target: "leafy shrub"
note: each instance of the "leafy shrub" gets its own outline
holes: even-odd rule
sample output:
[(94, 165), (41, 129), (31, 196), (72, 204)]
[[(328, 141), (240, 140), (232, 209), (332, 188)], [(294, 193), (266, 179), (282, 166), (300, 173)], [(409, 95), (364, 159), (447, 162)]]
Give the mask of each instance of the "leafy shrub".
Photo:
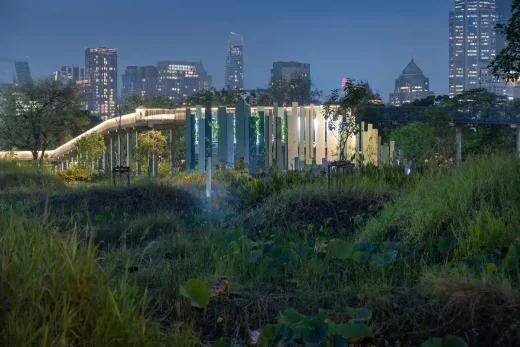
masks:
[(96, 174), (96, 173), (88, 169), (77, 166), (75, 166), (65, 170), (60, 170), (56, 172), (56, 176), (68, 182), (87, 182), (92, 180)]

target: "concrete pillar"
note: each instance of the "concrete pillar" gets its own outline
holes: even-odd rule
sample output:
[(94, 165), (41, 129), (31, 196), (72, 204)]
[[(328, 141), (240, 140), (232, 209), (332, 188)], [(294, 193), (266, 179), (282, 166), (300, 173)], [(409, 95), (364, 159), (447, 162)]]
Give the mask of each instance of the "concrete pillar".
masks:
[(195, 123), (194, 118), (191, 114), (190, 108), (186, 108), (186, 113), (185, 117), (186, 121), (186, 137), (185, 135), (186, 143), (186, 156), (185, 160), (186, 166), (186, 170), (188, 173), (192, 173), (194, 169), (195, 163)]
[(249, 133), (248, 137), (249, 141), (248, 156), (249, 157), (248, 164), (250, 174), (255, 174), (257, 170), (257, 153), (256, 151), (257, 147), (256, 124), (256, 120), (254, 117), (248, 116), (249, 129)]
[(281, 118), (275, 115), (274, 114), (275, 133), (275, 137), (274, 141), (275, 149), (276, 166), (278, 170), (283, 170), (282, 144), (282, 137), (281, 126), (282, 126), (281, 122)]
[(258, 128), (259, 135), (258, 133), (258, 167), (261, 169), (265, 169), (266, 157), (265, 133), (265, 114), (264, 107), (260, 106), (257, 109), (259, 121)]
[(251, 142), (254, 140), (250, 138), (251, 131), (250, 133), (250, 129), (251, 121), (250, 123), (251, 113), (251, 108), (246, 104), (244, 100), (241, 100), (238, 102), (243, 104), (244, 114), (244, 120), (243, 124), (244, 128), (243, 135), (244, 133), (244, 161), (245, 167), (250, 170), (251, 160), (252, 160), (251, 155)]
[(217, 116), (218, 120), (218, 125), (219, 127), (217, 136), (218, 146), (218, 158), (215, 163), (221, 167), (221, 168), (225, 168), (227, 163), (227, 134), (228, 136), (227, 129), (227, 119), (228, 121), (226, 107), (222, 106), (219, 107)]
[(306, 159), (306, 165), (312, 165), (314, 156), (314, 126), (313, 121), (314, 117), (313, 110), (312, 106), (308, 109), (306, 109), (306, 117), (305, 132), (306, 142), (305, 140), (306, 151), (305, 155)]
[(317, 165), (321, 165), (323, 161), (326, 157), (325, 148), (325, 144), (326, 124), (324, 116), (318, 106), (317, 110), (315, 107), (316, 121), (316, 156), (315, 160)]
[(286, 142), (288, 157), (288, 170), (296, 170), (297, 168), (295, 164), (295, 158), (299, 158), (298, 134), (299, 136), (298, 127), (298, 103), (293, 101), (292, 105), (292, 109), (290, 110), (290, 114), (288, 114), (287, 118), (288, 138)]
[(272, 165), (272, 151), (271, 147), (272, 131), (272, 117), (270, 116), (272, 112), (271, 110), (264, 110), (264, 144), (265, 162), (265, 166), (264, 168), (267, 172)]
[(268, 156), (266, 161), (267, 169), (269, 169), (274, 165), (275, 155), (275, 150), (273, 142), (274, 134), (274, 126), (275, 118), (274, 109), (270, 109), (269, 112), (267, 119), (266, 142)]
[[(136, 176), (137, 176), (141, 175), (141, 165), (137, 160), (136, 162)], [(135, 136), (135, 147), (138, 147), (139, 145), (139, 133), (136, 129)]]
[(243, 158), (245, 164), (249, 160), (246, 158), (247, 146), (247, 140), (246, 132), (247, 128), (246, 123), (246, 106), (244, 100), (240, 100), (236, 103), (235, 112), (235, 134), (236, 139), (235, 158), (235, 163), (237, 163)]
[[(205, 106), (205, 112), (204, 123), (205, 129), (204, 133), (203, 150), (204, 158), (212, 157), (212, 146), (213, 142), (212, 135), (212, 118), (211, 103), (207, 103)], [(211, 165), (211, 160), (210, 163)]]
[(196, 118), (198, 122), (198, 172), (202, 174), (205, 172), (205, 132), (206, 128), (204, 118), (202, 114), (202, 106), (197, 104), (196, 109)]
[(298, 155), (300, 163), (303, 163), (305, 160), (305, 130), (306, 114), (306, 110), (304, 106), (299, 107), (299, 150)]
[(109, 168), (111, 173), (114, 167), (114, 155), (113, 140), (113, 136), (110, 136), (110, 142), (109, 146), (110, 156), (110, 164)]
[(132, 162), (132, 151), (131, 140), (131, 136), (129, 131), (128, 130), (126, 134), (126, 138), (127, 160), (127, 166), (131, 168)]
[(206, 175), (206, 195), (208, 198), (211, 197), (211, 184), (212, 164), (212, 157), (210, 156), (206, 158), (206, 168), (207, 166)]
[(461, 162), (462, 158), (462, 127), (460, 126), (455, 125), (456, 135), (456, 163), (458, 166)]
[(119, 130), (117, 134), (117, 138), (118, 144), (117, 142), (118, 153), (118, 157), (117, 166), (122, 166), (122, 144), (121, 133)]
[(61, 162), (61, 170), (63, 171), (65, 167), (64, 164), (65, 166), (63, 159)]
[(170, 142), (170, 173), (172, 176), (174, 171), (175, 165), (175, 153), (176, 149), (175, 142), (176, 142), (175, 135), (175, 129), (171, 129), (169, 130)]
[(227, 115), (226, 129), (220, 129), (227, 132), (226, 138), (227, 148), (226, 161), (225, 166), (230, 169), (234, 168), (235, 148), (235, 142), (234, 113), (230, 111)]

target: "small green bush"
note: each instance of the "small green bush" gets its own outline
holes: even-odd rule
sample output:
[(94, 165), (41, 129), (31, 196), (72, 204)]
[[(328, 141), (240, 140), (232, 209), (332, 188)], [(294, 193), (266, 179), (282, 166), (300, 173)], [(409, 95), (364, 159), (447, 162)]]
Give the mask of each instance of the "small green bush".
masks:
[(56, 176), (68, 182), (89, 182), (95, 177), (96, 173), (92, 171), (78, 166), (75, 166), (65, 170), (60, 170), (56, 172)]

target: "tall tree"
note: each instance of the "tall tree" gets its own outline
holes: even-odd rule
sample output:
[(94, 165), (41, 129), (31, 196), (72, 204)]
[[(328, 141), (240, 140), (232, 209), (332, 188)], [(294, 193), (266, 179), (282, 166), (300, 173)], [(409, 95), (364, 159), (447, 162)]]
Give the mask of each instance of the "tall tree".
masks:
[(512, 17), (505, 23), (497, 24), (496, 28), (498, 33), (506, 37), (507, 45), (502, 51), (497, 54), (490, 66), (494, 75), (499, 78), (505, 78), (509, 81), (515, 81), (519, 79), (520, 75), (520, 0), (514, 0), (512, 7)]
[(88, 117), (82, 109), (82, 100), (84, 96), (79, 92), (73, 83), (64, 84), (49, 77), (32, 83), (27, 83), (10, 88), (7, 93), (3, 109), (0, 115), (0, 135), (4, 141), (5, 145), (31, 151), (34, 160), (38, 160), (38, 153), (41, 153), (39, 159), (43, 159), (48, 149), (59, 144), (69, 130), (79, 126), (84, 126), (88, 121)]
[(323, 104), (323, 112), (326, 120), (329, 120), (329, 129), (332, 130), (338, 141), (339, 160), (342, 161), (346, 160), (347, 146), (348, 138), (359, 132), (359, 123), (360, 119), (363, 114), (363, 107), (378, 97), (372, 90), (367, 81), (356, 82), (350, 78), (345, 85), (341, 94), (338, 89), (333, 90), (331, 94)]

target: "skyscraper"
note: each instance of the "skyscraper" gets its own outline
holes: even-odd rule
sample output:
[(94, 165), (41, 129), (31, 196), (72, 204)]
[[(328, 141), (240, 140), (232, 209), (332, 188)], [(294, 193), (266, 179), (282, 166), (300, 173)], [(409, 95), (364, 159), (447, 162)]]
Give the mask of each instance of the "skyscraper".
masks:
[(139, 71), (137, 66), (127, 66), (123, 75), (122, 76), (122, 92), (121, 94), (122, 100), (126, 100), (126, 98), (132, 95), (139, 94), (142, 89), (142, 85), (139, 76)]
[(395, 87), (394, 92), (390, 94), (390, 104), (396, 106), (400, 106), (406, 103), (410, 103), (416, 100), (426, 98), (426, 97), (435, 95), (434, 92), (429, 90), (429, 78), (426, 77), (421, 69), (420, 69), (412, 58), (399, 77), (395, 81)]
[(243, 37), (235, 33), (231, 32), (228, 41), (228, 48), (226, 62), (225, 83), (225, 87), (228, 89), (238, 88), (243, 89), (244, 87), (243, 58)]
[(54, 75), (56, 80), (61, 80), (64, 82), (72, 81), (76, 82), (85, 79), (85, 68), (74, 65), (63, 65), (65, 66), (61, 66), (61, 69), (55, 72)]
[(15, 72), (14, 76), (13, 81), (16, 84), (20, 84), (25, 83), (32, 82), (32, 78), (28, 61), (15, 61), (14, 66), (14, 72)]
[[(496, 5), (497, 23), (505, 23), (511, 18), (512, 14), (511, 10), (512, 8), (513, 0), (496, 0)], [(497, 33), (496, 42), (496, 53), (500, 52), (506, 45), (506, 40), (505, 36)]]
[(310, 64), (291, 61), (289, 62), (273, 62), (273, 67), (271, 71), (271, 81), (282, 80), (289, 80), (293, 78), (298, 76), (306, 78), (310, 80)]
[(88, 110), (94, 115), (101, 117), (111, 117), (115, 115), (117, 92), (117, 50), (112, 48), (99, 47), (97, 48), (85, 48), (85, 66), (86, 78), (88, 82), (87, 92), (88, 96)]
[(482, 85), (481, 76), (485, 75), (490, 76), (488, 72), (488, 67), (490, 63), (494, 58), (496, 54), (496, 36), (494, 28), (497, 20), (495, 8), (495, 0), (455, 0), (455, 8), (449, 13), (449, 92), (450, 96), (454, 96), (465, 90), (477, 88), (485, 88), (487, 85)]
[(138, 68), (139, 76), (141, 83), (141, 93), (143, 96), (150, 95), (157, 93), (157, 84), (158, 72), (156, 66), (142, 66)]
[(157, 88), (158, 92), (169, 97), (171, 99), (181, 101), (195, 92), (205, 89), (211, 88), (212, 80), (205, 70), (201, 62), (173, 61), (159, 61), (157, 65)]

